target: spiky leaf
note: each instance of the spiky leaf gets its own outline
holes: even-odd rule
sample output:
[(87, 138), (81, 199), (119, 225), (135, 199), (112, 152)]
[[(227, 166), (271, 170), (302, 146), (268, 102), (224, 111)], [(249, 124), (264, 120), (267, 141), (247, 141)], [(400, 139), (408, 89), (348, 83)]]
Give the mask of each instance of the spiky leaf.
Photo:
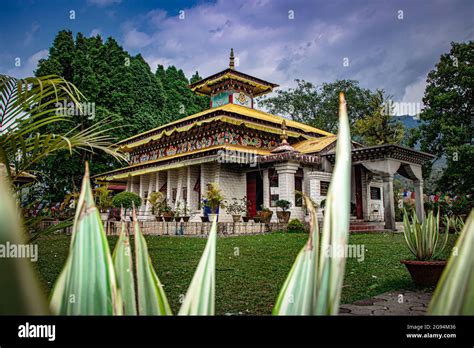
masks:
[(178, 315), (214, 315), (215, 311), (215, 274), (216, 252), (217, 224), (216, 217), (214, 217), (206, 246), (200, 260), (184, 299)]
[(122, 220), (121, 227), (121, 232), (113, 253), (113, 259), (117, 281), (117, 284), (121, 294), (123, 303), (123, 313), (126, 315), (137, 315), (135, 286), (133, 266), (131, 249), (129, 237), (125, 230), (125, 224)]
[[(0, 315), (43, 315), (48, 314), (47, 304), (39, 287), (38, 282), (31, 265), (31, 261), (25, 258), (0, 257), (0, 284), (2, 284), (2, 296), (0, 296)], [(25, 240), (18, 211), (15, 205), (10, 187), (6, 183), (5, 177), (0, 177), (0, 244), (4, 249), (4, 253), (9, 246), (13, 246), (17, 247), (25, 243)]]
[(146, 240), (140, 230), (138, 222), (135, 213), (135, 209), (133, 209), (133, 220), (134, 232), (137, 281), (138, 309), (139, 315), (172, 315), (171, 309), (161, 283), (152, 265), (148, 252)]
[(53, 312), (62, 315), (112, 315), (121, 314), (122, 306), (116, 283), (114, 268), (102, 222), (98, 210), (95, 206), (90, 183), (88, 167), (86, 163), (86, 170), (82, 185), (81, 194), (79, 198), (74, 222), (69, 253), (64, 267), (53, 289), (50, 302), (50, 306)]
[(474, 210), (472, 210), (456, 243), (450, 258), (433, 295), (428, 312), (433, 315), (474, 315), (474, 255), (473, 251), (474, 241)]
[(344, 96), (341, 92), (339, 99), (340, 103), (339, 108), (340, 121), (336, 153), (336, 163), (328, 193), (322, 235), (319, 234), (316, 211), (310, 199), (305, 196), (306, 205), (308, 206), (311, 220), (310, 235), (307, 243), (300, 252), (282, 288), (273, 311), (273, 315), (333, 315), (338, 313), (341, 292), (345, 268), (345, 258), (337, 253), (328, 253), (328, 251), (343, 250), (347, 244), (349, 225), (350, 196), (351, 154), (351, 143), (348, 118)]

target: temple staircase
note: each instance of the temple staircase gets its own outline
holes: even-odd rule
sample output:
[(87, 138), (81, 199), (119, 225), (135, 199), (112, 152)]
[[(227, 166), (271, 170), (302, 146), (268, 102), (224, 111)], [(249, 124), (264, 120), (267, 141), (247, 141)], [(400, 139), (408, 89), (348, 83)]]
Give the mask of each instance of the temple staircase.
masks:
[(355, 217), (351, 216), (350, 223), (349, 232), (351, 233), (376, 232), (384, 232), (388, 231), (384, 229), (384, 222), (366, 221), (362, 219), (358, 219)]

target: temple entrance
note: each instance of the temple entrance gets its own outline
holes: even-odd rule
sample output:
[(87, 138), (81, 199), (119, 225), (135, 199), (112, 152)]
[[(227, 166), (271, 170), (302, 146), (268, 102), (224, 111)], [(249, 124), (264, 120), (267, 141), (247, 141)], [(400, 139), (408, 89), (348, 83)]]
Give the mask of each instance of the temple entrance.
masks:
[(247, 198), (250, 202), (248, 208), (247, 215), (251, 217), (255, 216), (257, 214), (257, 210), (261, 210), (263, 203), (263, 182), (262, 177), (260, 172), (256, 171), (247, 173)]

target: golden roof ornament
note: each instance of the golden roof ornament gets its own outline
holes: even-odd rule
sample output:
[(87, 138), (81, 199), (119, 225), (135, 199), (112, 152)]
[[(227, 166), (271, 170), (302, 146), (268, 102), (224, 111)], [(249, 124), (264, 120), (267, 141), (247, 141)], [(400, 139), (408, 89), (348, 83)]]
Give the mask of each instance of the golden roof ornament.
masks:
[(288, 144), (287, 140), (288, 138), (288, 136), (286, 132), (287, 129), (286, 124), (286, 120), (283, 120), (281, 126), (282, 133), (281, 136), (280, 134), (281, 144)]
[(230, 56), (229, 68), (235, 70), (234, 55), (233, 47), (232, 49), (231, 47)]
[(294, 152), (298, 152), (287, 142), (288, 137), (287, 132), (286, 120), (283, 120), (281, 126), (282, 133), (281, 133), (280, 137), (281, 141), (279, 145), (271, 151), (271, 153), (275, 153)]

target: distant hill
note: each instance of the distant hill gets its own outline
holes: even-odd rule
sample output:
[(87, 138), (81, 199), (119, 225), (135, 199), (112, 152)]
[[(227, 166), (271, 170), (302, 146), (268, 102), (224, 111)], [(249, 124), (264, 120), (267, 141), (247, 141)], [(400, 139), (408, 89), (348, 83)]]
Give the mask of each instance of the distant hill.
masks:
[(396, 119), (401, 121), (407, 129), (418, 128), (420, 123), (420, 120), (415, 118), (415, 116), (405, 115), (403, 116), (396, 116)]

